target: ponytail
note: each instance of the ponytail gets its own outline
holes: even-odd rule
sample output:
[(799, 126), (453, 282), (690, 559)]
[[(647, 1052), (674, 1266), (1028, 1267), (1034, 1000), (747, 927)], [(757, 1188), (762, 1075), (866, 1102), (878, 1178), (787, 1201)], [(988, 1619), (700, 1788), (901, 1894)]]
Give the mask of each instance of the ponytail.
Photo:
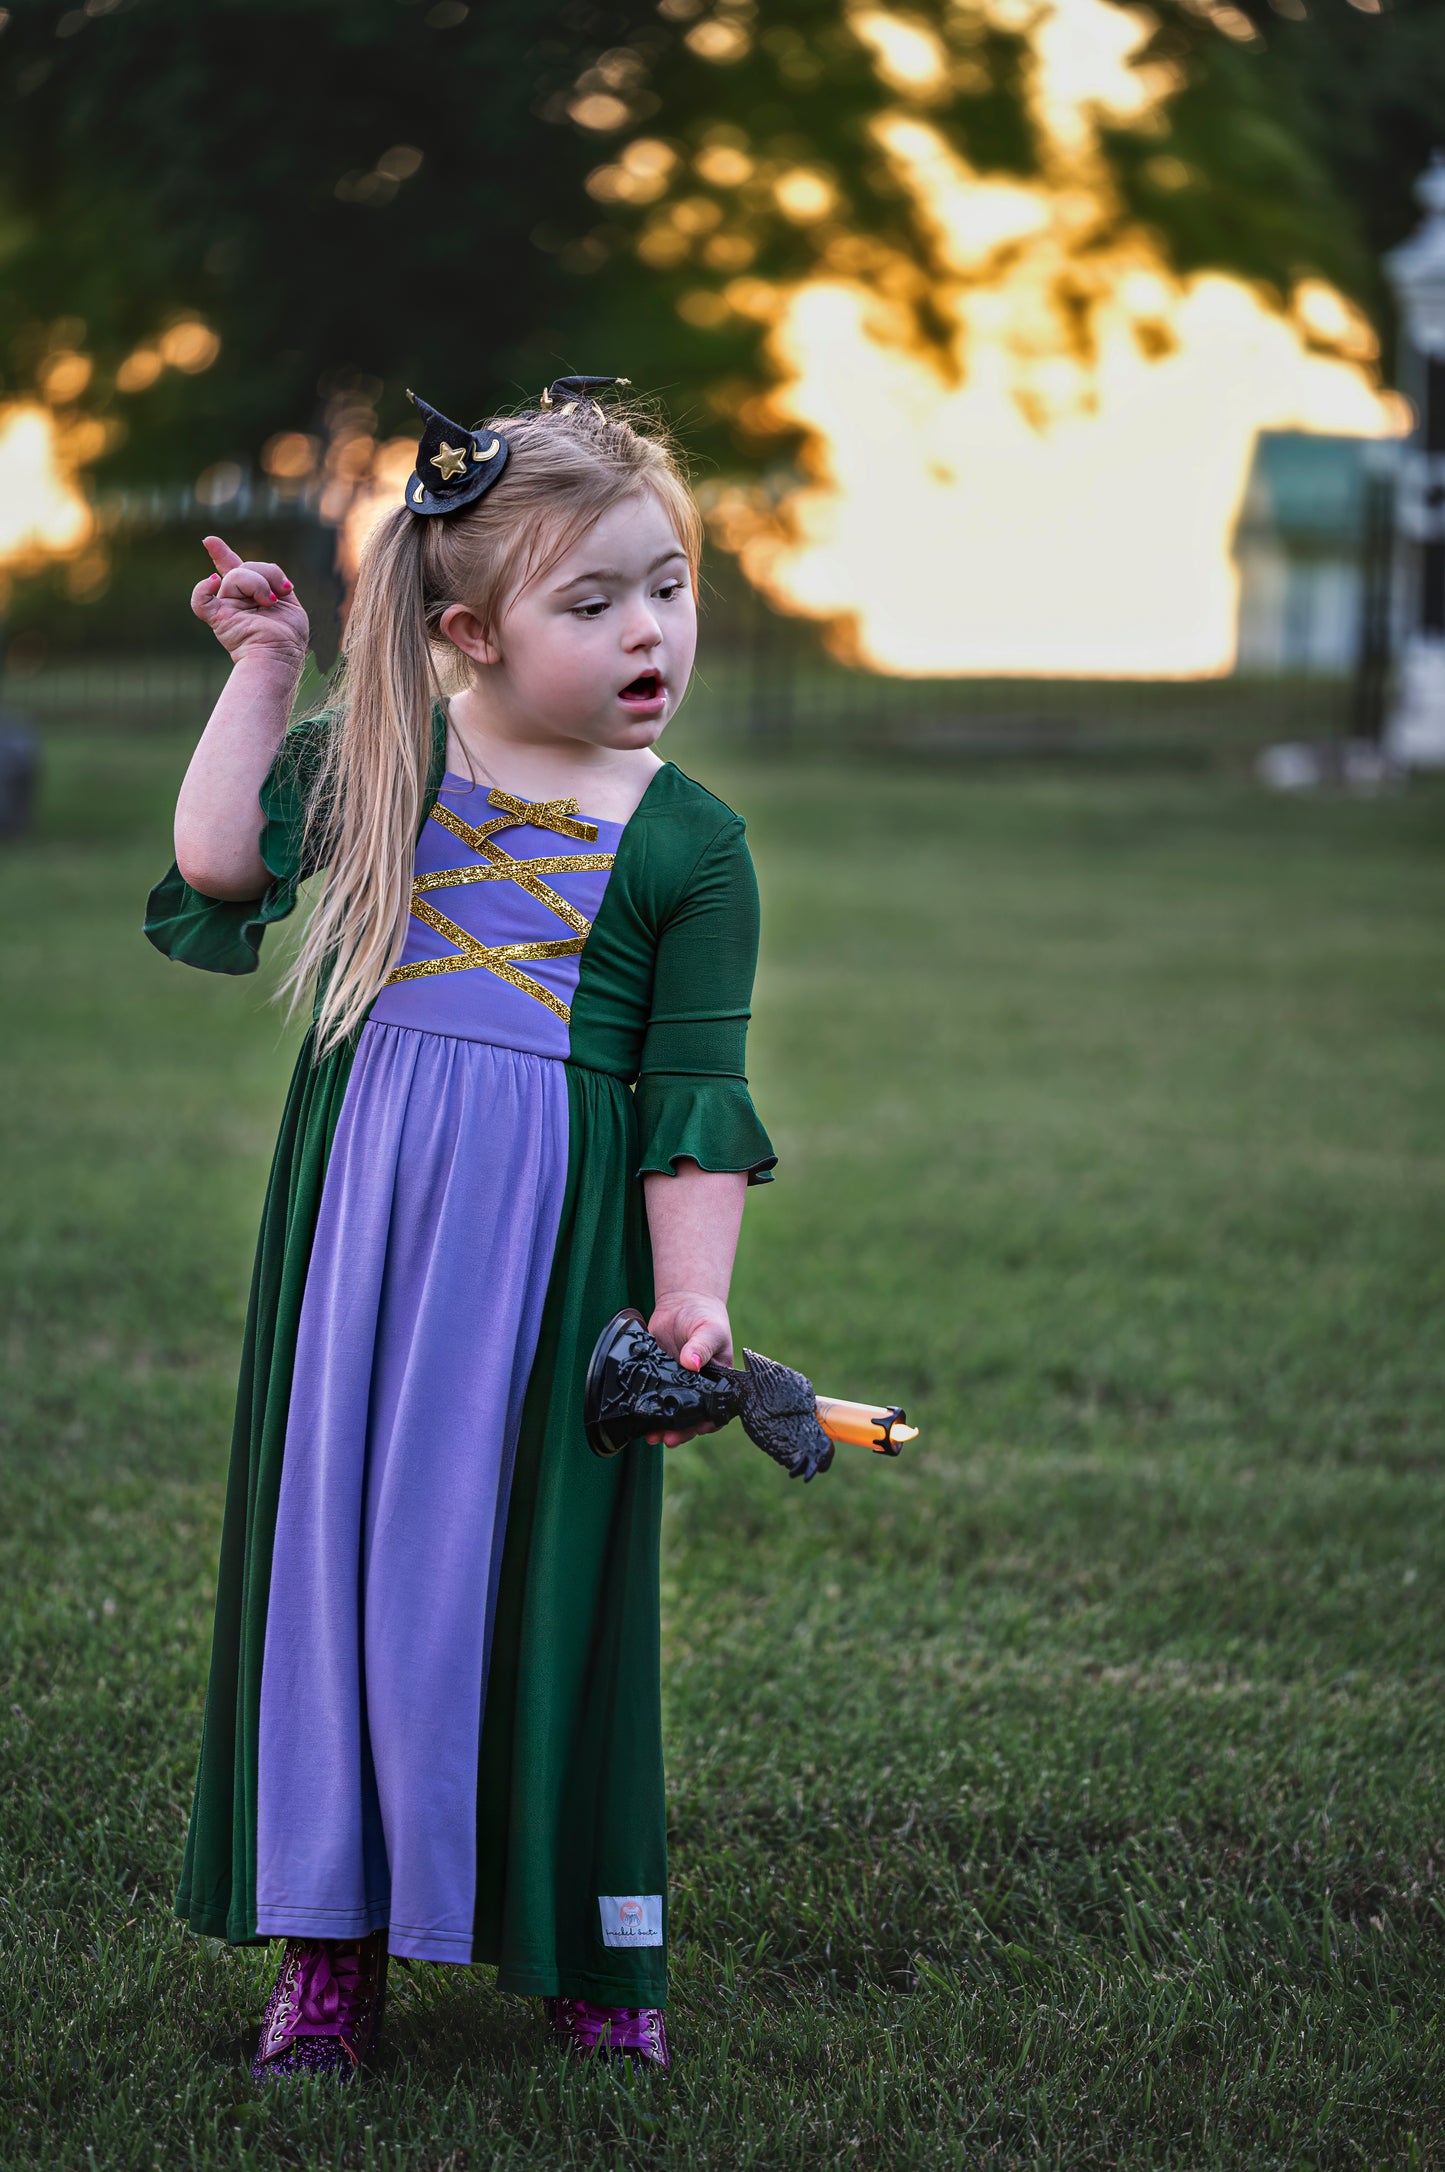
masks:
[(354, 1032), (402, 949), (410, 910), (411, 867), (430, 761), (432, 705), (440, 693), (424, 605), (421, 521), (401, 508), (383, 517), (369, 541), (358, 576), (333, 722), (322, 734), (323, 746), (307, 789), (303, 865), (331, 864), (329, 876), (279, 992), (292, 1012), (301, 1007), (313, 984), (320, 987), (314, 1050), (318, 1061)]

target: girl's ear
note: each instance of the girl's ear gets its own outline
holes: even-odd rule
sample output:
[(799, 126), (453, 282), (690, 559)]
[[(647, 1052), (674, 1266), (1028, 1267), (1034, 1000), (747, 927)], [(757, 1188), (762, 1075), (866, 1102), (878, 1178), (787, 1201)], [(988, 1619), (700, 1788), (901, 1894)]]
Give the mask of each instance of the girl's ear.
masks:
[(486, 632), (480, 619), (468, 606), (452, 605), (445, 610), (437, 623), (441, 634), (477, 663), (489, 665), (499, 661), (500, 651), (496, 643)]

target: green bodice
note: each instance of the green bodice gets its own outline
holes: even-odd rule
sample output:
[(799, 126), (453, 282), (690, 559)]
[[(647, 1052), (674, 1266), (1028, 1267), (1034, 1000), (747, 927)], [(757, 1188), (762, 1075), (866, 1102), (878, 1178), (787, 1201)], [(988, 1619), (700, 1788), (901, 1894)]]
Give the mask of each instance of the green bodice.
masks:
[[(747, 1092), (745, 1050), (759, 931), (757, 887), (741, 818), (670, 762), (657, 774), (624, 830), (600, 910), (583, 949), (570, 1023), (570, 1061), (636, 1085), (642, 1170), (671, 1171), (684, 1156), (711, 1170), (746, 1170), (752, 1182), (768, 1181), (776, 1158)], [(292, 724), (261, 789), (260, 854), (272, 880), (256, 900), (215, 900), (185, 884), (175, 863), (149, 896), (144, 933), (166, 957), (206, 970), (237, 975), (255, 971), (265, 929), (294, 910), (300, 883), (316, 870), (305, 859), (304, 802), (308, 774), (326, 715)], [(431, 759), (422, 820), (429, 815), (445, 771), (446, 719), (440, 703), (433, 710)]]

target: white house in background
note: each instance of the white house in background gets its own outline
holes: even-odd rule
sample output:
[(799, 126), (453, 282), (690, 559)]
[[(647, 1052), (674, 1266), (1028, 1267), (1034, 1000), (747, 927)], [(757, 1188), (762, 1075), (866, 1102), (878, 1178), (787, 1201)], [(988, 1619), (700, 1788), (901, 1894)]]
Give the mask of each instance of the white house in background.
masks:
[(1367, 459), (1373, 440), (1291, 431), (1260, 432), (1232, 546), (1240, 580), (1236, 671), (1259, 674), (1348, 674), (1356, 664), (1361, 633)]

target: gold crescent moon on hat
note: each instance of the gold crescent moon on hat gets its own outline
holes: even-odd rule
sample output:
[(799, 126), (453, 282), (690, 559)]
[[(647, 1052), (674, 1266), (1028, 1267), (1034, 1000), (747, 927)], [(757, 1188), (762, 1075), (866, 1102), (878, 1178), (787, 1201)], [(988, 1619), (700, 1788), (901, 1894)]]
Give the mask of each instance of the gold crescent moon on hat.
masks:
[(413, 503), (422, 503), (425, 495), (425, 486), (418, 480), (413, 493)]
[(477, 451), (474, 446), (473, 455), (474, 461), (481, 463), (489, 461), (497, 455), (501, 448), (501, 441), (499, 437), (494, 435), (491, 445), (486, 451)]

